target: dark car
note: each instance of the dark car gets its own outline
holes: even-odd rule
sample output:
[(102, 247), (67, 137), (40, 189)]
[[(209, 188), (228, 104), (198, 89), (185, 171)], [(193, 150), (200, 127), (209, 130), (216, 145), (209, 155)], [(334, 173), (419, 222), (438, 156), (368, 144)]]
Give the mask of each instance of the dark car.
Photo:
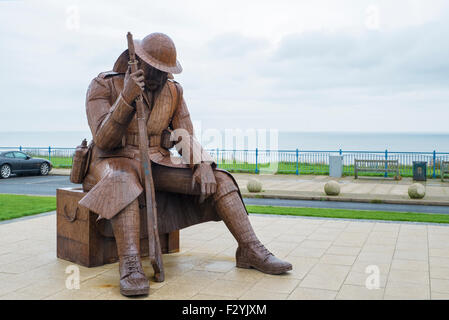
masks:
[(11, 174), (26, 173), (36, 173), (42, 175), (47, 175), (51, 171), (52, 167), (52, 163), (46, 159), (34, 158), (22, 152), (18, 151), (5, 151), (0, 153), (0, 178), (9, 178)]

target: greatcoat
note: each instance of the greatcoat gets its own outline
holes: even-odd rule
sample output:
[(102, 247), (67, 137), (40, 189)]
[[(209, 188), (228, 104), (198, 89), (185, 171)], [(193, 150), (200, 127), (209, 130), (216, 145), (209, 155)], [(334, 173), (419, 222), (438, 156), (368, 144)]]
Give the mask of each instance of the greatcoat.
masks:
[[(145, 104), (150, 158), (156, 170), (162, 166), (170, 169), (170, 175), (166, 179), (178, 179), (179, 188), (160, 190), (157, 186), (164, 185), (164, 177), (159, 177), (155, 184), (158, 215), (158, 227), (160, 232), (169, 232), (202, 222), (222, 220), (215, 209), (215, 201), (229, 192), (236, 191), (241, 196), (236, 182), (228, 172), (216, 168), (215, 162), (194, 138), (192, 122), (179, 83), (168, 79), (162, 88), (154, 95), (146, 91), (143, 95)], [(125, 74), (111, 71), (99, 74), (91, 83), (88, 89), (86, 99), (86, 109), (88, 121), (93, 137), (93, 145), (87, 171), (83, 184), (84, 191), (88, 191), (79, 203), (106, 220), (112, 218), (136, 199), (144, 205), (143, 185), (140, 175), (140, 158), (138, 144), (138, 129), (135, 108), (127, 103), (121, 95)], [(217, 183), (217, 192), (202, 203), (198, 203), (198, 192), (194, 194), (181, 191), (188, 189), (192, 182), (185, 177), (191, 177), (194, 164), (203, 161), (211, 162)], [(188, 133), (191, 142), (189, 152), (182, 152), (182, 158), (173, 161), (170, 150), (160, 145), (166, 138), (167, 131), (183, 129)]]

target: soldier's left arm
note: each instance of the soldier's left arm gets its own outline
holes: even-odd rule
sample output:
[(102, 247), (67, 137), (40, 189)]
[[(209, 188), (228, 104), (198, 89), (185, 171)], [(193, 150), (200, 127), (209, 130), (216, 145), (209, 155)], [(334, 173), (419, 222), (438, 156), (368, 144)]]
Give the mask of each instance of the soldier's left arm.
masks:
[(121, 145), (124, 134), (135, 113), (135, 108), (131, 106), (126, 102), (121, 93), (114, 103), (111, 106), (110, 99), (112, 90), (111, 83), (105, 79), (105, 73), (101, 74), (92, 81), (89, 87), (86, 98), (86, 109), (89, 126), (91, 130), (94, 142), (101, 150), (111, 150)]
[(172, 118), (171, 127), (174, 130), (175, 136), (178, 140), (175, 146), (177, 150), (182, 156), (185, 162), (187, 162), (191, 168), (194, 168), (196, 164), (205, 163), (211, 164), (212, 168), (216, 168), (216, 163), (209, 153), (204, 149), (196, 138), (194, 134), (193, 126), (188, 109), (183, 96), (183, 91), (181, 86), (179, 83), (175, 83), (179, 95), (178, 100), (179, 101)]

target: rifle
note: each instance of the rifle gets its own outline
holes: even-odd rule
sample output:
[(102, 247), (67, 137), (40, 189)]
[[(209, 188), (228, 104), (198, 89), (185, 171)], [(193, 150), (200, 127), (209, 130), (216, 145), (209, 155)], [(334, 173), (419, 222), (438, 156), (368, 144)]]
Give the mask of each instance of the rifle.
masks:
[[(136, 100), (137, 117), (138, 127), (139, 146), (141, 162), (140, 168), (145, 190), (146, 210), (149, 246), (149, 256), (154, 272), (154, 277), (157, 282), (162, 282), (165, 278), (162, 261), (162, 256), (157, 224), (157, 211), (155, 199), (155, 193), (152, 172), (151, 161), (149, 157), (147, 126), (145, 118), (143, 99), (141, 93)], [(129, 58), (129, 64), (131, 67), (131, 73), (137, 72), (137, 62), (135, 54), (134, 44), (132, 35), (129, 31), (127, 35)]]

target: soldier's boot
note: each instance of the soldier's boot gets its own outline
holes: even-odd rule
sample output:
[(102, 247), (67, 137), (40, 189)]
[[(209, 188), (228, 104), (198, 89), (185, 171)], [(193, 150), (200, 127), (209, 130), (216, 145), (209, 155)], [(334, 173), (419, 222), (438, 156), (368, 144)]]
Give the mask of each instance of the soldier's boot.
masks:
[(149, 282), (143, 270), (140, 257), (140, 219), (138, 201), (135, 200), (112, 219), (111, 219), (114, 235), (116, 240), (119, 259), (120, 283), (120, 291), (122, 295), (126, 296), (147, 295), (149, 291)]
[(290, 263), (277, 258), (269, 251), (265, 247), (258, 239), (251, 225), (244, 205), (237, 191), (233, 191), (221, 197), (216, 202), (216, 208), (218, 213), (238, 243), (238, 247), (236, 253), (236, 266), (242, 268), (254, 268), (262, 272), (270, 274), (281, 274), (293, 269)]

